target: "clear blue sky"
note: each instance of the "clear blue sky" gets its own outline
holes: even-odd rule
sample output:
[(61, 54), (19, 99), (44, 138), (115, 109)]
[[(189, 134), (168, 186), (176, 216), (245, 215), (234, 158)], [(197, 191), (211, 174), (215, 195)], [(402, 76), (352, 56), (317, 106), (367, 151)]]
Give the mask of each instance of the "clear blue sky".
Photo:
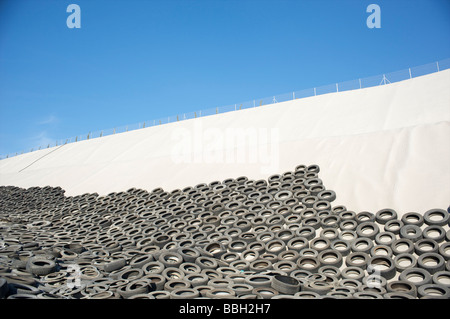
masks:
[[(166, 0), (162, 1), (126, 0), (0, 0), (0, 154), (19, 152), (48, 142), (94, 131), (192, 111), (237, 103), (259, 98), (402, 69), (450, 57), (450, 1), (446, 0), (291, 0), (227, 0)], [(81, 7), (81, 29), (68, 29), (66, 7), (73, 2)], [(381, 7), (381, 29), (368, 29), (366, 8), (373, 2)]]

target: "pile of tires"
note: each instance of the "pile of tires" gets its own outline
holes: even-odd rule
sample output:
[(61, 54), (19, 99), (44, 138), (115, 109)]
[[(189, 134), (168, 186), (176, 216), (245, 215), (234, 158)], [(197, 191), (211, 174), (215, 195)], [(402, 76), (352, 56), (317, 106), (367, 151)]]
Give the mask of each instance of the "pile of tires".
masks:
[(318, 165), (299, 165), (292, 171), (270, 176), (267, 180), (252, 180), (244, 176), (190, 186), (170, 191), (159, 188), (149, 191), (135, 188), (102, 196), (95, 193), (68, 197), (60, 187), (34, 187), (27, 189), (9, 186), (0, 186), (0, 298), (154, 299), (227, 298), (264, 299), (339, 298), (450, 298), (450, 251), (449, 212), (440, 208), (419, 213), (411, 212), (400, 215), (392, 209), (383, 209), (377, 212), (354, 212), (341, 205), (333, 205), (337, 194), (325, 186), (320, 178)]

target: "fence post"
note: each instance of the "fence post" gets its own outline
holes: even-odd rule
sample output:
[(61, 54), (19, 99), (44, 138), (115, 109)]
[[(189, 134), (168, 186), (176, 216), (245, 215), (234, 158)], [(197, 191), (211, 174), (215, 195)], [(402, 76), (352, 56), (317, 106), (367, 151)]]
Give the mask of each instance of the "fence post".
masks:
[(409, 72), (410, 80), (412, 78), (411, 69), (412, 68), (409, 68)]
[(295, 90), (293, 93), (293, 100), (295, 100)]
[(439, 64), (437, 60), (436, 62), (437, 68), (437, 72), (439, 72), (440, 71), (439, 66)]
[(336, 92), (340, 92), (338, 90), (338, 83), (336, 83)]
[(362, 88), (361, 81), (360, 77), (359, 79), (359, 84), (360, 90)]
[(316, 88), (314, 88), (314, 94), (316, 97)]

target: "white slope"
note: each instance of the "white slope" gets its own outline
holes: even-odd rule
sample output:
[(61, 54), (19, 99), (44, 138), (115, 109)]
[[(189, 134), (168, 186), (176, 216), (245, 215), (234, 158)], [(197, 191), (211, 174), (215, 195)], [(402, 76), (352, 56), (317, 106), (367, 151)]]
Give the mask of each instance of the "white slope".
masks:
[(431, 208), (447, 208), (450, 203), (450, 69), (440, 72), (392, 84), (352, 91), (329, 94), (173, 123), (104, 137), (33, 152), (0, 161), (0, 185), (13, 185), (27, 188), (33, 186), (62, 186), (70, 196), (94, 191), (102, 195), (135, 187), (150, 190), (162, 186), (166, 191), (244, 175), (255, 180), (290, 171), (300, 164), (319, 164), (321, 169), (319, 175), (326, 187), (337, 192), (336, 205), (341, 204), (357, 212), (365, 210), (374, 212), (383, 208), (394, 208), (400, 215), (410, 211), (423, 212)]

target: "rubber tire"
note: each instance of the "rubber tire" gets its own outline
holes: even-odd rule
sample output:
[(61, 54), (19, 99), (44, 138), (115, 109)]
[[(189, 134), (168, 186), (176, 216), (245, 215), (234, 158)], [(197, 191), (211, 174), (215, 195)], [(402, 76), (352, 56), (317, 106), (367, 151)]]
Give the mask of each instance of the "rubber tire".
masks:
[(299, 291), (300, 287), (300, 282), (296, 279), (292, 277), (288, 276), (285, 276), (278, 275), (274, 276), (271, 283), (271, 287), (276, 290), (280, 293), (285, 294), (290, 294), (292, 295)]

